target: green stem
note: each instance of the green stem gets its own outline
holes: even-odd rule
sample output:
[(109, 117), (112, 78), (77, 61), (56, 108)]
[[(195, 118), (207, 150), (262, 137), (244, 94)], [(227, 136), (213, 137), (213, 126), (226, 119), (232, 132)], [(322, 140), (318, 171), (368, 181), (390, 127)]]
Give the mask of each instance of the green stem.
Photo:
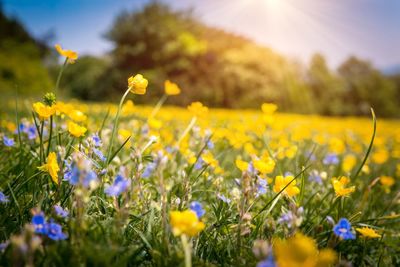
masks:
[(48, 156), (50, 152), (51, 143), (53, 128), (53, 116), (50, 116), (50, 127), (49, 138), (48, 143), (46, 156)]
[(113, 126), (112, 133), (108, 149), (107, 158), (107, 166), (110, 162), (110, 157), (112, 149), (113, 143), (115, 137), (115, 133), (118, 126), (118, 122), (123, 103), (126, 97), (129, 93), (131, 89), (129, 88), (128, 88), (122, 97), (119, 104), (116, 116), (114, 122)]
[(40, 164), (42, 164), (43, 156), (44, 149), (43, 148), (43, 133), (44, 125), (44, 121), (41, 121), (40, 136)]
[(188, 239), (186, 235), (184, 234), (182, 235), (181, 236), (182, 246), (183, 246), (185, 258), (185, 267), (190, 267), (192, 266), (191, 253), (191, 247), (188, 241)]
[(55, 90), (55, 92), (56, 96), (58, 91), (61, 78), (66, 65), (67, 65), (68, 59), (69, 58), (66, 58), (61, 68), (56, 81)]
[(152, 112), (149, 117), (150, 118), (156, 117), (155, 116), (158, 112), (167, 99), (168, 97), (167, 93), (166, 95), (165, 93), (160, 99), (152, 111)]

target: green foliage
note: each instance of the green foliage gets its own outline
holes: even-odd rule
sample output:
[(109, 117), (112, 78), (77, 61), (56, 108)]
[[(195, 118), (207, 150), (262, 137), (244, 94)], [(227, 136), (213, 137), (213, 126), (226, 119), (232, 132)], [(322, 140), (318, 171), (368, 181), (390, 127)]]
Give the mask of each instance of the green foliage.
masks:
[(344, 102), (348, 105), (353, 106), (353, 113), (360, 115), (361, 114), (368, 114), (370, 106), (374, 107), (378, 115), (388, 116), (396, 114), (400, 111), (399, 108), (400, 100), (396, 96), (396, 88), (394, 83), (382, 75), (378, 70), (374, 69), (370, 63), (354, 57), (351, 57), (339, 67), (338, 71), (345, 83), (345, 87)]
[(85, 100), (94, 99), (98, 98), (100, 93), (97, 88), (101, 82), (102, 74), (103, 76), (108, 65), (107, 61), (101, 58), (94, 57), (90, 56), (84, 56), (79, 58), (79, 62), (76, 64), (69, 64), (65, 69), (61, 83), (62, 91), (68, 94), (73, 97)]
[(36, 95), (42, 93), (51, 89), (52, 84), (48, 72), (44, 66), (37, 47), (31, 43), (20, 43), (13, 40), (2, 40), (0, 43), (0, 93), (7, 95), (7, 94), (15, 96), (15, 90), (18, 90), (19, 94), (28, 95)]
[(52, 84), (48, 73), (43, 64), (43, 58), (48, 52), (46, 45), (34, 39), (30, 35), (18, 21), (13, 19), (7, 18), (0, 8), (0, 92), (3, 97), (9, 95), (14, 97), (16, 89), (20, 94), (27, 95), (35, 95), (40, 94), (51, 89)]

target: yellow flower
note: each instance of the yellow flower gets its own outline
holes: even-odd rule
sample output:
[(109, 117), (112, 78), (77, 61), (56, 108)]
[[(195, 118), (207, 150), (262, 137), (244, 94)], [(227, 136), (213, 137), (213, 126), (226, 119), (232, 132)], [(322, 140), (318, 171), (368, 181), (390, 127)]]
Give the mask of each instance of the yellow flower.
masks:
[(285, 151), (285, 156), (290, 159), (294, 158), (296, 155), (298, 149), (296, 145), (293, 145), (291, 146), (287, 149)]
[(60, 169), (57, 162), (57, 157), (55, 153), (53, 152), (52, 152), (48, 155), (46, 164), (42, 165), (43, 166), (38, 167), (39, 170), (44, 171), (49, 173), (53, 181), (57, 184), (58, 184), (58, 172)]
[(194, 102), (190, 105), (189, 104), (188, 109), (194, 116), (199, 117), (203, 116), (204, 115), (208, 112), (208, 108), (205, 106), (200, 102)]
[(87, 120), (87, 116), (82, 112), (83, 111), (77, 110), (76, 109), (71, 111), (68, 114), (68, 115), (73, 121), (78, 122), (82, 122)]
[(140, 95), (144, 95), (146, 92), (146, 91), (148, 84), (148, 80), (143, 77), (143, 75), (139, 74), (134, 75), (136, 76), (132, 76), (128, 78), (128, 87), (132, 93)]
[(165, 92), (168, 95), (179, 95), (181, 91), (177, 84), (172, 82), (168, 80), (166, 80), (164, 84)]
[[(285, 177), (283, 176), (277, 176), (275, 179), (275, 183), (273, 187), (273, 191), (276, 193), (278, 193), (284, 188), (286, 189), (281, 193), (284, 193), (291, 197), (292, 196), (294, 196), (300, 193), (300, 189), (296, 186), (296, 180), (295, 180), (292, 182), (291, 182), (294, 178), (295, 177), (290, 175)], [(288, 185), (286, 188), (284, 187), (287, 185)]]
[(382, 185), (384, 188), (386, 193), (389, 193), (390, 192), (390, 188), (395, 184), (395, 179), (393, 177), (389, 176), (380, 176), (380, 179), (379, 180)]
[(48, 119), (50, 116), (54, 115), (56, 110), (54, 105), (52, 106), (47, 106), (40, 102), (37, 102), (33, 104), (33, 108), (35, 112), (39, 115), (40, 120)]
[(389, 158), (389, 154), (387, 150), (383, 148), (380, 148), (372, 154), (372, 160), (374, 163), (381, 164), (385, 163), (388, 159)]
[(201, 157), (205, 163), (214, 168), (216, 168), (218, 166), (218, 162), (210, 152), (205, 152), (207, 153), (204, 153)]
[(360, 233), (365, 237), (372, 238), (379, 238), (382, 236), (375, 231), (375, 230), (368, 227), (364, 227), (362, 228), (356, 228), (356, 231)]
[(338, 178), (334, 177), (332, 180), (332, 183), (336, 196), (346, 196), (350, 194), (355, 191), (355, 186), (353, 186), (346, 188), (346, 185), (348, 185), (350, 181), (350, 179), (349, 178), (345, 176), (342, 176)]
[(55, 47), (58, 53), (63, 56), (67, 58), (69, 63), (72, 64), (73, 64), (78, 57), (78, 53), (74, 51), (70, 50), (63, 50), (61, 46), (58, 44), (56, 44)]
[(148, 120), (148, 124), (151, 129), (159, 129), (161, 128), (163, 124), (161, 123), (163, 122), (154, 118), (149, 118)]
[(87, 130), (86, 128), (75, 123), (71, 121), (69, 121), (68, 124), (68, 130), (70, 134), (76, 137), (80, 137), (84, 135)]
[(346, 155), (343, 160), (342, 165), (343, 171), (348, 172), (350, 172), (354, 167), (357, 161), (356, 157), (354, 155), (350, 154), (351, 155)]
[[(128, 138), (132, 136), (134, 134), (130, 131), (125, 129), (119, 129), (118, 131), (118, 135), (119, 139), (121, 142), (121, 143), (125, 142)], [(126, 143), (126, 147), (130, 147), (131, 145), (131, 140), (130, 140)]]
[(270, 157), (258, 160), (254, 160), (253, 162), (254, 168), (262, 174), (267, 174), (271, 173), (274, 169), (275, 167), (275, 163)]
[(263, 113), (268, 114), (270, 115), (274, 113), (277, 109), (278, 108), (276, 104), (270, 103), (263, 103), (261, 107), (261, 108), (263, 112)]
[(240, 169), (243, 172), (247, 170), (249, 165), (249, 163), (244, 161), (239, 158), (238, 157), (235, 161), (235, 163), (236, 167)]
[(170, 222), (172, 227), (172, 231), (175, 236), (186, 235), (191, 236), (195, 236), (205, 228), (205, 224), (199, 220), (195, 212), (194, 212), (190, 210), (187, 210), (183, 211), (171, 211), (170, 214)]
[(345, 144), (342, 139), (336, 138), (332, 138), (329, 143), (329, 147), (331, 152), (338, 154), (340, 154), (344, 152), (346, 148)]
[(123, 106), (122, 107), (122, 113), (125, 117), (126, 116), (133, 114), (135, 110), (135, 106), (132, 100), (127, 100)]
[(296, 233), (295, 235), (286, 240), (279, 239), (274, 242), (274, 246), (273, 250), (277, 267), (282, 267), (305, 266), (309, 267), (326, 266), (331, 266), (337, 261), (337, 256), (335, 252), (331, 249), (323, 249), (319, 251), (315, 240), (300, 233)]
[(57, 101), (56, 105), (55, 103), (55, 108), (58, 116), (59, 115), (64, 114), (68, 114), (73, 110), (73, 106), (70, 104), (65, 103), (61, 101)]
[(5, 126), (7, 129), (7, 130), (11, 132), (15, 132), (17, 128), (16, 124), (12, 122), (5, 122)]

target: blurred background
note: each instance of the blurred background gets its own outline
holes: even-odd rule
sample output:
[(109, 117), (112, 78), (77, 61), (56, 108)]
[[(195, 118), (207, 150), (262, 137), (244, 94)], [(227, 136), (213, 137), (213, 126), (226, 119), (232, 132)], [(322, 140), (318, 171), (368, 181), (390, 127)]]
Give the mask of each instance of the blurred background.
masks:
[(262, 102), (273, 102), (279, 106), (280, 111), (329, 115), (368, 115), (371, 105), (380, 117), (400, 117), (400, 0), (349, 0), (345, 1), (297, 0), (193, 0), (159, 1), (133, 0), (0, 0), (0, 91), (3, 100), (17, 96), (38, 97), (53, 89), (62, 60), (54, 50), (54, 44), (59, 43), (65, 48), (77, 51), (80, 56), (76, 63), (66, 68), (61, 84), (63, 97), (89, 101), (112, 101), (120, 98), (127, 85), (127, 77), (140, 72), (150, 80), (148, 93), (144, 97), (136, 98), (135, 103), (154, 104), (163, 93), (163, 82), (167, 79), (177, 83), (183, 91), (181, 95), (169, 99), (167, 104), (184, 106), (193, 101), (200, 101), (211, 107), (234, 108), (259, 108)]

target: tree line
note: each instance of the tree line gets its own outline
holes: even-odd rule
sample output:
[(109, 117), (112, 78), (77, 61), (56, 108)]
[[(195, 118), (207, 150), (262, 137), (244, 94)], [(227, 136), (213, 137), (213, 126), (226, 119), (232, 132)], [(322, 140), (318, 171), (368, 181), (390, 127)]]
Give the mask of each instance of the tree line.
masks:
[[(117, 17), (105, 37), (113, 43), (113, 50), (103, 57), (82, 56), (75, 65), (68, 65), (61, 86), (66, 94), (79, 99), (99, 101), (117, 99), (126, 88), (126, 78), (134, 73), (141, 73), (150, 79), (149, 94), (137, 100), (147, 103), (156, 102), (163, 93), (163, 81), (169, 79), (180, 85), (183, 93), (176, 97), (169, 99), (169, 104), (186, 105), (195, 100), (201, 101), (211, 107), (239, 108), (257, 108), (264, 102), (274, 102), (279, 106), (281, 111), (330, 115), (367, 115), (371, 105), (379, 116), (398, 117), (400, 113), (400, 75), (387, 77), (369, 62), (354, 56), (348, 58), (335, 70), (330, 69), (322, 54), (315, 54), (306, 65), (279, 54), (271, 49), (257, 44), (246, 38), (203, 24), (189, 11), (176, 11), (164, 4), (152, 2), (141, 9), (130, 12), (124, 12)], [(53, 79), (59, 66), (54, 64), (47, 67)], [(0, 85), (4, 75), (0, 73)]]

